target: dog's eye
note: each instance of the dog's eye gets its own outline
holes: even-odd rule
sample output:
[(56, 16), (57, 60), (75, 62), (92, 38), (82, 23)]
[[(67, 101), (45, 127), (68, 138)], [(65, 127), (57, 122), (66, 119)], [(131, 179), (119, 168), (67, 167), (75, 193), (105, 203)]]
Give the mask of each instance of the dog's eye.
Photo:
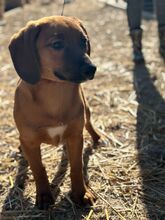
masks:
[(62, 41), (57, 41), (52, 44), (53, 49), (58, 50), (60, 50), (64, 48), (64, 45)]

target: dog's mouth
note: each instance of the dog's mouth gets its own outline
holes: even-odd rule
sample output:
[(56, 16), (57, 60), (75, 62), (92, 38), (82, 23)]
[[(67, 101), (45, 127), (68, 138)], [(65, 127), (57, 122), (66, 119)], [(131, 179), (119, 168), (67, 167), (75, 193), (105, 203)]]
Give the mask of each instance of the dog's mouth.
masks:
[(56, 76), (61, 80), (67, 80), (63, 75), (56, 71), (54, 73), (55, 77)]
[(69, 77), (65, 76), (62, 74), (56, 71), (55, 73), (54, 71), (54, 75), (60, 79), (60, 80), (67, 81), (74, 83), (79, 83), (77, 84), (82, 83), (86, 81), (91, 80), (94, 78), (94, 74), (86, 74), (86, 73), (81, 75), (80, 74), (78, 78), (76, 77)]
[(86, 66), (79, 71), (80, 72), (79, 74), (77, 73), (72, 74), (66, 73), (62, 73), (59, 71), (54, 71), (54, 75), (60, 79), (60, 80), (67, 81), (74, 83), (82, 83), (88, 80), (92, 80), (94, 77), (96, 70), (96, 66), (93, 65), (93, 64), (89, 64), (91, 65)]

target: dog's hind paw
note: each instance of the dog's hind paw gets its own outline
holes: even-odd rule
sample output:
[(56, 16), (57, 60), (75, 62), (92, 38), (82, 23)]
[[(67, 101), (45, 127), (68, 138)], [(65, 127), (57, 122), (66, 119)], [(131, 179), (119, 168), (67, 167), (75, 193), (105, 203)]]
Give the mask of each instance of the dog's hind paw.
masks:
[(94, 194), (88, 189), (87, 188), (85, 195), (84, 193), (83, 201), (83, 205), (94, 205), (94, 204), (96, 200), (96, 198)]
[(86, 188), (85, 192), (83, 194), (79, 195), (72, 193), (71, 197), (76, 204), (80, 206), (89, 205), (94, 205), (94, 204), (96, 200), (96, 198), (94, 194), (87, 188)]

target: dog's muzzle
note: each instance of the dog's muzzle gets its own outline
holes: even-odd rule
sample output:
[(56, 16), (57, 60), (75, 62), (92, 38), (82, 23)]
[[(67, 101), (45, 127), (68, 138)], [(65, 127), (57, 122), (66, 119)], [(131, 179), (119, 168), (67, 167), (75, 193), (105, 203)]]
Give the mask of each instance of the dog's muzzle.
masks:
[(78, 68), (76, 72), (72, 72), (72, 70), (70, 74), (67, 74), (71, 71), (65, 73), (64, 75), (64, 72), (56, 71), (55, 70), (54, 75), (58, 77), (59, 79), (72, 82), (75, 83), (80, 83), (84, 82), (88, 80), (92, 80), (94, 77), (96, 70), (97, 69), (95, 65), (91, 63), (87, 63), (83, 64), (80, 68)]
[(86, 65), (82, 70), (82, 73), (84, 77), (88, 80), (92, 80), (94, 77), (96, 70), (97, 69), (95, 65), (91, 64)]

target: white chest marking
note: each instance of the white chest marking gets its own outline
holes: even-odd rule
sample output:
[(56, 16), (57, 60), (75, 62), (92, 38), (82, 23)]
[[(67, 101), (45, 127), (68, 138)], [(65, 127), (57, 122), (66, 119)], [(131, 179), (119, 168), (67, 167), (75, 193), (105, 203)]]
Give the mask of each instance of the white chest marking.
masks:
[(67, 126), (68, 125), (61, 125), (63, 126), (51, 127), (47, 128), (47, 131), (50, 137), (53, 138), (58, 135), (61, 137), (59, 138), (61, 138)]

